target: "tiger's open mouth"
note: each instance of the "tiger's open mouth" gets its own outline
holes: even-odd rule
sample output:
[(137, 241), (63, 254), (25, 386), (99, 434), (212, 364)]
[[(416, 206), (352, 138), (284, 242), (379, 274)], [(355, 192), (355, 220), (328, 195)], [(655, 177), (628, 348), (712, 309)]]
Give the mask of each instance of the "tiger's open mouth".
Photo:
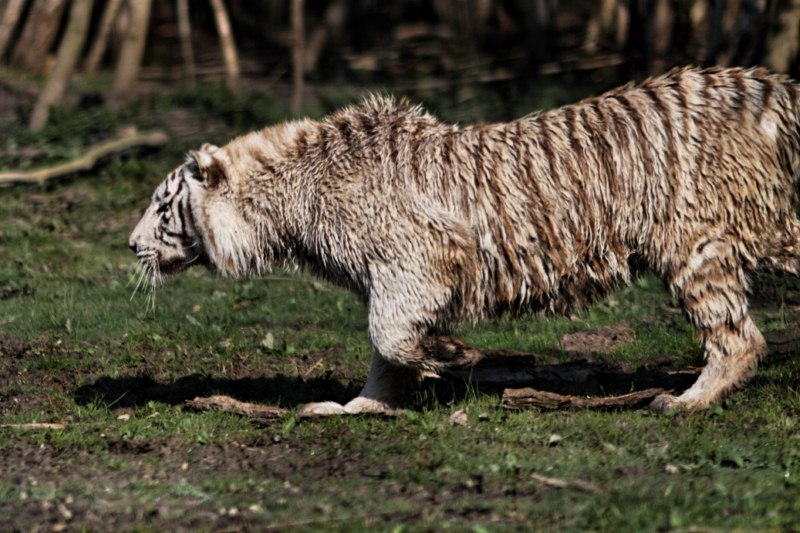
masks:
[(177, 274), (186, 270), (193, 266), (209, 266), (209, 262), (207, 258), (204, 254), (191, 250), (191, 255), (188, 257), (181, 257), (164, 260), (162, 261), (159, 257), (159, 270), (162, 275), (170, 275)]
[(196, 264), (202, 264), (198, 255), (191, 258), (179, 257), (175, 257), (166, 259), (162, 257), (156, 252), (143, 252), (137, 253), (137, 257), (142, 266), (153, 274), (158, 277), (176, 274), (181, 272)]
[(159, 270), (162, 275), (171, 275), (179, 273), (189, 268), (193, 263), (183, 260), (178, 259), (159, 264)]

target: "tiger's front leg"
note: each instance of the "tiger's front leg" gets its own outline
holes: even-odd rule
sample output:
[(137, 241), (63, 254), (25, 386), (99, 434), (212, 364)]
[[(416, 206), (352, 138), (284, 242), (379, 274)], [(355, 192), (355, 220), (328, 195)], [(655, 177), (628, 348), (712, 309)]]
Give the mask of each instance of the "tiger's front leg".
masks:
[(370, 369), (365, 386), (357, 397), (343, 405), (331, 401), (305, 404), (300, 414), (316, 416), (342, 415), (349, 414), (390, 414), (402, 409), (408, 404), (421, 380), (422, 373), (417, 369), (398, 366), (390, 363), (377, 353), (373, 352)]

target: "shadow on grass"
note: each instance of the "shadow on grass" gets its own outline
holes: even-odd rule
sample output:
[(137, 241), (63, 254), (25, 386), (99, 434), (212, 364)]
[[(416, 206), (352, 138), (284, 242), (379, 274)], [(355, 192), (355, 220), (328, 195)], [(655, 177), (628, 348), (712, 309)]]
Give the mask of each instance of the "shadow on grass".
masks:
[[(429, 378), (424, 381), (417, 396), (416, 407), (440, 405), (462, 400), (473, 394), (497, 394), (508, 388), (530, 387), (563, 394), (582, 395), (615, 395), (652, 387), (657, 387), (681, 391), (691, 386), (697, 376), (696, 370), (684, 371), (668, 371), (647, 366), (630, 370), (602, 363), (584, 360), (558, 364), (539, 364), (535, 355), (511, 355), (487, 359), (470, 368), (455, 369), (445, 373), (439, 378)], [(246, 402), (287, 407), (291, 408), (305, 403), (332, 400), (343, 404), (356, 396), (361, 388), (362, 383), (326, 377), (308, 378), (284, 376), (233, 379), (196, 374), (182, 377), (170, 382), (159, 382), (147, 376), (128, 376), (119, 378), (101, 377), (93, 383), (81, 386), (74, 393), (76, 402), (83, 405), (96, 402), (119, 408), (141, 406), (151, 401), (177, 405), (195, 398), (221, 394)]]
[(112, 407), (135, 407), (145, 405), (150, 401), (178, 405), (199, 396), (204, 397), (218, 394), (225, 395), (247, 402), (292, 407), (303, 403), (330, 400), (344, 402), (356, 396), (362, 387), (360, 383), (342, 381), (332, 378), (304, 378), (283, 376), (234, 379), (196, 374), (182, 377), (170, 382), (159, 382), (147, 376), (101, 377), (93, 383), (84, 385), (74, 391), (75, 402), (82, 405), (100, 402)]

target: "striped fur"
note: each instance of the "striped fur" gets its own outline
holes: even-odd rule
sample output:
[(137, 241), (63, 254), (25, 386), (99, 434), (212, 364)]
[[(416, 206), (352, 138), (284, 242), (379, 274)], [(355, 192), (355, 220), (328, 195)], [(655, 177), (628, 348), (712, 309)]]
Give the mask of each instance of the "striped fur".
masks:
[[(566, 311), (631, 280), (634, 264), (648, 267), (664, 280), (698, 332), (706, 349), (707, 365), (697, 383), (680, 397), (660, 396), (653, 405), (659, 409), (704, 408), (747, 380), (765, 350), (764, 340), (748, 315), (746, 272), (761, 268), (797, 274), (800, 230), (796, 216), (795, 174), (800, 166), (798, 85), (761, 69), (682, 69), (575, 104), (504, 123), (461, 126), (442, 123), (418, 107), (377, 96), (318, 121), (291, 122), (245, 135), (220, 148), (203, 148), (168, 178), (130, 239), (136, 249), (154, 251), (169, 265), (174, 253), (236, 278), (288, 263), (305, 267), (360, 294), (368, 308), (370, 339), (374, 349), (373, 368), (362, 396), (340, 409), (324, 403), (318, 410), (357, 412), (392, 406), (423, 370), (436, 371), (448, 366), (474, 363), (479, 355), (449, 335), (459, 323), (528, 310)], [(183, 202), (186, 236), (176, 249), (157, 236), (167, 234), (164, 219), (156, 216), (172, 181), (186, 183), (187, 202)]]

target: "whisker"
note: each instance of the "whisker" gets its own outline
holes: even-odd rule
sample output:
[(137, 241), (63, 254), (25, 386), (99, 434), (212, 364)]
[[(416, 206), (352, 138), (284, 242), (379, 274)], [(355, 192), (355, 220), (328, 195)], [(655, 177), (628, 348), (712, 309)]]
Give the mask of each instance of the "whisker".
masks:
[(127, 283), (126, 286), (127, 287), (131, 286), (137, 279), (141, 272), (142, 267), (141, 263), (137, 262), (135, 270), (129, 275), (129, 278)]
[(130, 299), (132, 301), (144, 281), (146, 277), (146, 266), (140, 263), (139, 263), (135, 277), (137, 280), (136, 284), (132, 292)]

